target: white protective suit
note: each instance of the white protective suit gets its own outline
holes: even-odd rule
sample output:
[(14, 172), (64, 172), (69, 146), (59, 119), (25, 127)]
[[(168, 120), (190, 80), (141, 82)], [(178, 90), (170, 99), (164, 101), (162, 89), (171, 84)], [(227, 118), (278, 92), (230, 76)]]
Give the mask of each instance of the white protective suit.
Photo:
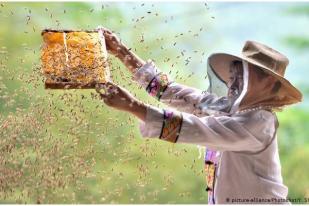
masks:
[[(285, 203), (289, 189), (284, 185), (282, 180), (276, 133), (278, 124), (275, 112), (257, 107), (252, 107), (251, 109), (239, 110), (239, 105), (248, 91), (250, 72), (248, 68), (248, 64), (244, 61), (243, 86), (242, 92), (231, 108), (229, 112), (215, 111), (225, 104), (227, 98), (219, 98), (209, 90), (205, 92), (173, 82), (155, 66), (150, 60), (133, 74), (135, 79), (148, 93), (167, 105), (169, 109), (161, 109), (151, 106), (147, 108), (146, 120), (140, 126), (142, 137), (157, 138), (172, 142), (200, 145), (206, 147), (205, 164), (209, 204), (236, 203)], [(262, 94), (259, 101), (265, 100)]]

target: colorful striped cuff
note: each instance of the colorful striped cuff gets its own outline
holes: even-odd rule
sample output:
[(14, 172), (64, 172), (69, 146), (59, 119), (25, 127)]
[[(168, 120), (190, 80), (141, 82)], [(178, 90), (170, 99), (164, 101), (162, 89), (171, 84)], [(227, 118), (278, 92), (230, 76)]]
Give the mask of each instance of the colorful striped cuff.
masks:
[(168, 80), (168, 76), (167, 75), (163, 73), (160, 73), (153, 77), (153, 78), (150, 82), (146, 89), (146, 90), (151, 96), (156, 97), (159, 101), (163, 93), (171, 82)]
[(181, 112), (172, 111), (168, 110), (163, 110), (164, 112), (164, 118), (161, 133), (159, 138), (164, 140), (167, 141), (175, 143), (177, 142), (181, 129), (182, 125), (183, 117)]

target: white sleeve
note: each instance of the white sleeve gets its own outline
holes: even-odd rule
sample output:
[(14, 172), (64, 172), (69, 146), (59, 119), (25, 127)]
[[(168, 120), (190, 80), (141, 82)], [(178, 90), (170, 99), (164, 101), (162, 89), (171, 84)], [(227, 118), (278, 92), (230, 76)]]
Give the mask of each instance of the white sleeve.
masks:
[(216, 97), (206, 92), (202, 92), (201, 90), (173, 82), (169, 76), (161, 72), (155, 65), (152, 61), (147, 61), (147, 63), (137, 70), (137, 71), (134, 75), (134, 80), (138, 82), (150, 95), (156, 98), (163, 103), (180, 111), (198, 115), (201, 115), (201, 110), (198, 106), (201, 102), (206, 103), (211, 103), (215, 101)]
[(208, 116), (200, 118), (194, 115), (186, 113), (182, 113), (171, 110), (158, 109), (154, 107), (149, 107), (147, 110), (146, 120), (140, 126), (142, 137), (147, 137), (160, 138), (160, 139), (175, 143), (187, 143), (204, 146), (211, 149), (219, 151), (258, 151), (264, 148), (271, 140), (276, 130), (275, 125), (276, 119), (272, 113), (264, 110), (253, 111), (241, 114), (237, 114), (233, 116), (221, 116), (217, 117), (213, 116)]

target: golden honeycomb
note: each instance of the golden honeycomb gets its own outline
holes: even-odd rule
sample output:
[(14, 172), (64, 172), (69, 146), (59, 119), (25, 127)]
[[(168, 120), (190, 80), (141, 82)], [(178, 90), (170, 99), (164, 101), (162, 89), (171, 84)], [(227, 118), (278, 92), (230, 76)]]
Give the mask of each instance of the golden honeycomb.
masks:
[(82, 88), (94, 88), (96, 83), (104, 83), (109, 80), (109, 70), (107, 62), (107, 53), (103, 34), (97, 31), (81, 31), (59, 30), (42, 30), (43, 44), (41, 50), (41, 58), (43, 74), (46, 78), (45, 84), (45, 88), (57, 89)]

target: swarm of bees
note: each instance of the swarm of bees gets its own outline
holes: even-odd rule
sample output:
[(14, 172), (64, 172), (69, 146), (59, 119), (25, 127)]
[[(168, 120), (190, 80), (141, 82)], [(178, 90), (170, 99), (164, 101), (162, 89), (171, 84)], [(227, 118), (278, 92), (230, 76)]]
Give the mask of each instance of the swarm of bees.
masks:
[[(118, 4), (105, 4), (87, 7), (79, 10), (61, 6), (61, 10), (43, 5), (37, 8), (1, 3), (0, 10), (0, 22), (23, 14), (24, 26), (20, 27), (17, 39), (0, 36), (0, 202), (7, 203), (167, 203), (185, 203), (193, 199), (194, 194), (177, 185), (179, 181), (183, 181), (183, 175), (193, 176), (203, 182), (203, 160), (191, 162), (192, 157), (198, 156), (197, 148), (190, 146), (173, 145), (157, 140), (141, 140), (138, 131), (138, 121), (131, 116), (106, 107), (94, 90), (81, 90), (77, 88), (93, 88), (93, 82), (104, 82), (110, 78), (132, 91), (134, 96), (144, 97), (145, 102), (162, 108), (161, 104), (147, 96), (146, 92), (132, 81), (132, 77), (119, 62), (109, 55), (108, 59), (97, 31), (90, 30), (95, 25), (85, 26), (84, 30), (63, 30), (61, 23), (74, 11), (77, 15), (92, 16), (103, 11), (102, 24), (109, 26), (113, 21), (108, 10), (115, 11)], [(173, 34), (159, 34), (154, 37), (147, 37), (150, 33), (145, 25), (152, 25), (156, 22), (169, 25), (179, 19), (180, 15), (163, 15), (154, 3), (135, 3), (132, 7), (129, 19), (121, 18), (114, 24), (119, 26), (119, 36), (128, 29), (138, 33), (135, 40), (127, 43), (131, 50), (145, 58), (153, 58), (162, 71), (183, 82), (195, 76), (195, 70), (191, 68), (193, 63), (197, 64), (195, 57), (204, 57), (205, 51), (190, 51), (181, 47), (184, 39), (193, 39), (197, 41), (204, 30), (202, 26), (197, 29), (184, 29)], [(177, 193), (177, 200), (167, 200), (167, 193)], [(50, 25), (43, 25), (33, 16), (45, 18)], [(203, 193), (198, 202), (206, 202), (207, 195)], [(43, 42), (39, 32), (51, 25), (54, 30), (48, 29), (42, 32)], [(65, 90), (45, 90), (44, 86), (48, 88), (60, 88)], [(208, 4), (204, 4), (198, 9), (209, 9)], [(17, 40), (25, 37), (25, 42), (20, 45)], [(177, 70), (188, 69), (185, 76)], [(13, 44), (17, 49), (11, 49)], [(61, 19), (61, 14), (66, 17)], [(173, 165), (177, 164), (177, 170)]]

